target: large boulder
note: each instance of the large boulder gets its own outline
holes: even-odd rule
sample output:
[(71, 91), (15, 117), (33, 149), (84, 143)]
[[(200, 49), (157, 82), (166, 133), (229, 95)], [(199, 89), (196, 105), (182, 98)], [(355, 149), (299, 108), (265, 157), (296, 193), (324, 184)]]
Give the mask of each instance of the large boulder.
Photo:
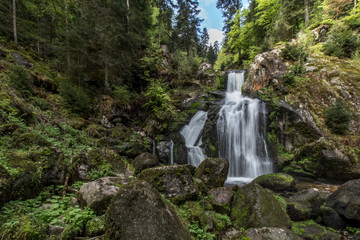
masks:
[(254, 228), (247, 231), (246, 232), (247, 237), (248, 237), (253, 240), (300, 240), (304, 239), (293, 233), (293, 232), (286, 228), (262, 227), (264, 228)]
[(138, 176), (138, 178), (146, 181), (152, 184), (159, 192), (164, 194), (166, 198), (170, 200), (175, 203), (178, 203), (195, 198), (197, 193), (191, 172), (191, 167), (187, 165), (172, 165), (170, 166), (161, 166), (148, 169), (144, 170)]
[(121, 188), (117, 195), (113, 199), (106, 213), (105, 218), (106, 239), (123, 239), (152, 240), (191, 240), (192, 238), (187, 228), (173, 206), (164, 200), (155, 188), (145, 181), (136, 181)]
[(325, 226), (335, 229), (341, 229), (345, 228), (346, 224), (344, 220), (334, 209), (327, 207), (323, 207), (322, 210), (322, 219)]
[(326, 202), (326, 206), (332, 208), (341, 216), (348, 220), (353, 221), (360, 221), (360, 179), (352, 180), (347, 182), (341, 186), (327, 198)]
[(229, 167), (229, 163), (226, 159), (214, 158), (207, 158), (200, 164), (196, 171), (195, 176), (196, 178), (201, 179), (208, 188), (211, 188), (222, 187), (227, 178)]
[(262, 53), (255, 56), (253, 63), (249, 67), (248, 71), (247, 78), (244, 85), (244, 89), (248, 92), (252, 93), (266, 87), (270, 84), (273, 79), (280, 78), (285, 75), (287, 71), (287, 67), (284, 63), (282, 58), (280, 58), (280, 49), (275, 49), (275, 50), (267, 52)]
[(223, 187), (218, 187), (220, 188), (215, 188), (211, 189), (208, 193), (209, 198), (212, 204), (212, 205), (216, 211), (225, 214), (229, 214), (230, 210), (231, 203), (234, 195), (234, 191), (229, 188)]
[(129, 183), (132, 179), (124, 177), (106, 177), (98, 179), (94, 181), (83, 184), (78, 193), (78, 197), (80, 201), (81, 207), (89, 207), (93, 209), (96, 214), (103, 214), (109, 205), (111, 200), (119, 190), (121, 185)]
[(257, 177), (254, 181), (255, 182), (265, 188), (267, 188), (273, 191), (278, 192), (292, 192), (296, 191), (296, 185), (295, 180), (291, 175), (284, 173), (274, 173), (272, 174), (268, 174)]
[(159, 165), (159, 161), (158, 158), (150, 153), (146, 152), (144, 152), (135, 158), (132, 164), (134, 166), (136, 174), (140, 172), (145, 169), (155, 167)]
[(250, 228), (273, 227), (281, 227), (290, 228), (291, 224), (289, 217), (286, 214), (278, 201), (270, 192), (259, 185), (253, 182), (238, 189), (238, 190), (235, 194), (234, 199), (232, 204), (231, 215), (231, 219), (234, 225), (238, 228)]

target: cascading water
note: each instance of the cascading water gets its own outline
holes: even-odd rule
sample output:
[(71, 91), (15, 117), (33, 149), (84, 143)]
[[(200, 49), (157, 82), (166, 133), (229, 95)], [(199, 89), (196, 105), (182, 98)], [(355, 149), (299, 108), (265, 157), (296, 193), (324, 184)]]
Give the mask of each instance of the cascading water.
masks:
[(171, 139), (170, 144), (170, 165), (174, 165), (173, 150), (174, 152), (174, 143)]
[(184, 127), (180, 132), (183, 137), (184, 137), (186, 146), (188, 150), (188, 164), (190, 164), (196, 167), (198, 167), (200, 164), (206, 157), (203, 151), (200, 147), (202, 143), (201, 132), (202, 134), (203, 128), (207, 119), (207, 112), (202, 111), (198, 111), (192, 118), (189, 124), (185, 126)]
[(228, 76), (227, 90), (226, 95), (225, 102), (220, 111), (217, 123), (217, 127), (219, 150), (219, 157), (228, 159), (230, 164), (228, 178), (227, 182), (247, 182), (258, 176), (272, 172), (272, 162), (268, 155), (266, 140), (266, 107), (264, 103), (257, 99), (252, 99), (242, 96), (241, 88), (244, 83), (245, 72), (230, 72)]

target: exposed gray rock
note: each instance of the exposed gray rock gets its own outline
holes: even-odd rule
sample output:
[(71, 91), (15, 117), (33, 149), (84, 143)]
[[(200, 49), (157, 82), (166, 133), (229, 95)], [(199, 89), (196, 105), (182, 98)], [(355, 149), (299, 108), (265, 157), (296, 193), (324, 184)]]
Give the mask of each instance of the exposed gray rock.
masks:
[(248, 70), (247, 78), (245, 82), (244, 87), (245, 91), (249, 93), (253, 93), (269, 85), (273, 79), (279, 78), (285, 75), (287, 68), (282, 59), (279, 55), (280, 55), (280, 49), (276, 49), (270, 52), (266, 52), (256, 55), (256, 56), (253, 62), (250, 66)]
[(196, 171), (195, 176), (196, 178), (201, 179), (204, 183), (209, 189), (218, 187), (222, 187), (227, 178), (229, 168), (229, 164), (228, 160), (224, 159), (216, 158), (207, 158), (200, 164)]
[(60, 236), (65, 229), (65, 227), (52, 225), (49, 225), (48, 230), (48, 235), (51, 236)]
[(262, 227), (264, 228), (254, 228), (246, 231), (247, 236), (251, 239), (254, 240), (300, 240), (304, 239), (293, 233), (293, 232), (286, 228)]
[(341, 216), (348, 220), (353, 221), (360, 221), (360, 179), (352, 180), (347, 182), (341, 186), (327, 198), (326, 202), (326, 206), (332, 208)]
[(83, 184), (79, 191), (78, 196), (80, 202), (82, 207), (89, 207), (93, 209), (95, 213), (100, 214), (104, 213), (109, 204), (111, 200), (119, 190), (121, 185), (127, 184), (127, 183), (131, 182), (131, 178), (121, 177), (107, 177), (101, 178), (95, 181)]
[(134, 159), (133, 163), (132, 163), (135, 169), (135, 173), (137, 174), (138, 173), (145, 169), (154, 167), (159, 165), (159, 163), (158, 158), (150, 153), (146, 152), (145, 152), (141, 154)]
[(136, 181), (121, 188), (119, 192), (114, 198), (106, 213), (105, 218), (106, 239), (126, 239), (149, 240), (191, 240), (192, 238), (187, 228), (178, 215), (176, 209), (162, 198), (155, 188), (145, 181)]
[(215, 188), (211, 189), (208, 193), (208, 195), (212, 204), (212, 205), (216, 211), (224, 214), (228, 214), (230, 211), (231, 203), (234, 195), (234, 191), (228, 188), (224, 187), (218, 187), (220, 188)]
[(33, 64), (23, 57), (20, 53), (14, 52), (11, 53), (11, 54), (14, 60), (17, 65), (22, 65), (26, 67), (27, 68), (31, 69), (33, 66)]

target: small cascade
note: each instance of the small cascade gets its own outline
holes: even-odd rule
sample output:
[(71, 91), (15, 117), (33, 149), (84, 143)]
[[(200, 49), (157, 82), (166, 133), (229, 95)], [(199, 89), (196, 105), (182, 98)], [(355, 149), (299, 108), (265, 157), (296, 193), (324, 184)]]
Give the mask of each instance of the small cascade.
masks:
[(228, 177), (228, 181), (232, 181), (247, 182), (258, 176), (272, 172), (272, 162), (269, 156), (266, 141), (266, 107), (265, 103), (257, 99), (253, 99), (242, 96), (241, 88), (244, 83), (245, 76), (245, 72), (230, 72), (228, 76), (227, 89), (226, 96), (224, 104), (219, 112), (219, 117), (217, 123), (217, 129), (219, 148), (219, 157), (228, 159), (230, 164)]
[(152, 141), (152, 155), (154, 155), (155, 157), (156, 153), (156, 142), (154, 138)]
[(180, 132), (183, 137), (184, 137), (186, 146), (188, 150), (188, 164), (190, 164), (196, 167), (198, 167), (200, 164), (206, 157), (203, 151), (200, 147), (202, 143), (201, 132), (202, 134), (203, 128), (207, 119), (207, 112), (202, 111), (198, 111), (192, 118), (189, 124), (185, 126), (184, 127)]
[(174, 165), (173, 150), (174, 152), (174, 143), (171, 139), (170, 144), (170, 165)]

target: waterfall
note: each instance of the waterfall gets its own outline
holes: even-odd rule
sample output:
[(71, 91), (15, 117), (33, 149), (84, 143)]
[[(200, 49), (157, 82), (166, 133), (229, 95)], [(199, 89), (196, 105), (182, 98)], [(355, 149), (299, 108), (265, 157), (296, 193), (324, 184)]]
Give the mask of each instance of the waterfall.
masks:
[(183, 137), (184, 137), (186, 146), (188, 150), (188, 163), (196, 167), (198, 167), (200, 164), (206, 157), (203, 151), (200, 147), (202, 143), (201, 134), (203, 130), (203, 128), (207, 119), (207, 112), (202, 111), (198, 111), (192, 118), (188, 125), (184, 126), (182, 130), (180, 132)]
[(174, 165), (173, 150), (174, 152), (174, 143), (171, 139), (170, 144), (170, 165)]
[(228, 76), (227, 89), (226, 96), (224, 104), (219, 112), (219, 116), (217, 122), (217, 128), (219, 151), (219, 157), (228, 159), (230, 164), (228, 177), (228, 181), (234, 181), (247, 182), (258, 176), (272, 172), (272, 163), (269, 157), (266, 141), (266, 108), (265, 103), (257, 99), (252, 99), (242, 96), (241, 88), (244, 83), (245, 76), (245, 72), (230, 72)]

